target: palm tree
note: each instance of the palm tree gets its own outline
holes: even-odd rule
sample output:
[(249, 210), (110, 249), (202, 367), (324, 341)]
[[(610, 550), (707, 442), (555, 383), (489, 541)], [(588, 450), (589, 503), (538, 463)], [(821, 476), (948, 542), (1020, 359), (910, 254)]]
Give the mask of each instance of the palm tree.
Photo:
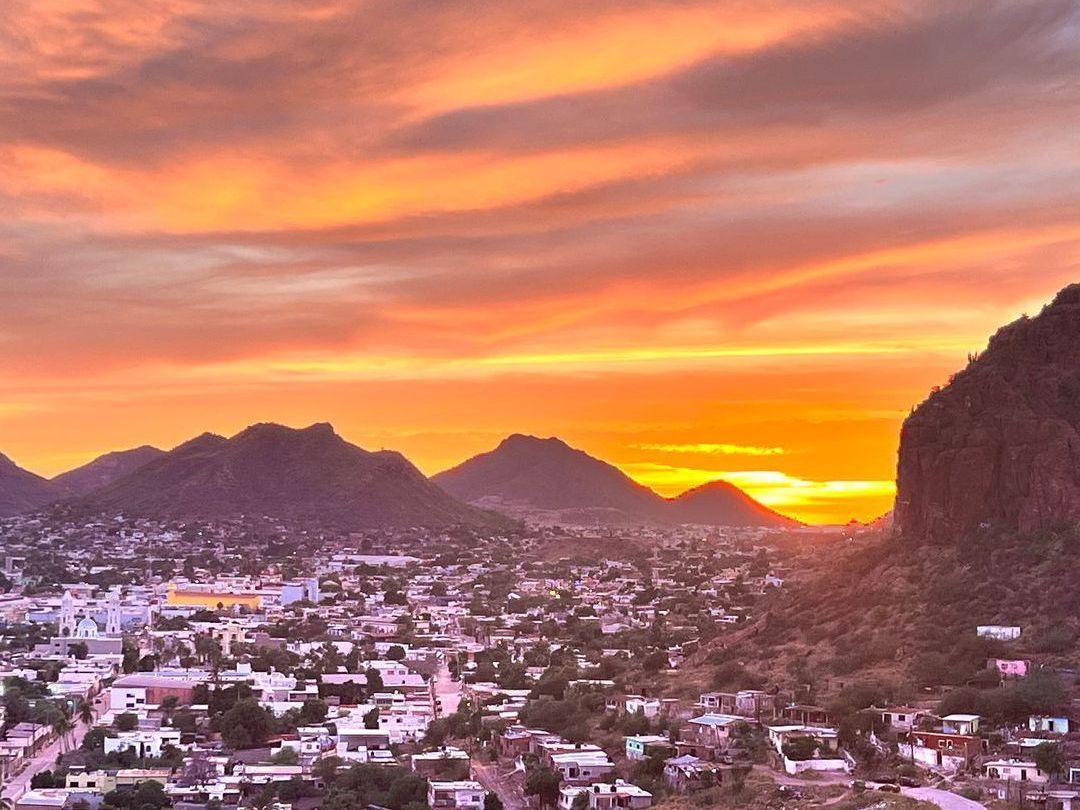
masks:
[(73, 724), (67, 714), (59, 714), (53, 721), (51, 725), (53, 731), (59, 739), (61, 743), (61, 753), (67, 753), (67, 738), (73, 728)]
[(94, 722), (95, 716), (95, 709), (92, 702), (84, 699), (80, 701), (77, 707), (77, 715), (79, 719), (84, 725), (89, 726)]

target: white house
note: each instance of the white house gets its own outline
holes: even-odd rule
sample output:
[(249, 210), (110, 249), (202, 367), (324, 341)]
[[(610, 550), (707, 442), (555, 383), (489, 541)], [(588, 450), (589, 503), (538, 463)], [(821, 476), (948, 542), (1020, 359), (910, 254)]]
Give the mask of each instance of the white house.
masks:
[(1019, 638), (1021, 634), (1021, 627), (1017, 626), (981, 625), (976, 628), (977, 636), (1002, 641), (1010, 641)]
[(1034, 761), (1006, 759), (999, 759), (986, 762), (983, 766), (983, 773), (986, 778), (1007, 781), (1030, 782), (1043, 784), (1049, 780), (1049, 776), (1040, 771)]
[(456, 810), (482, 810), (486, 792), (484, 788), (479, 782), (471, 781), (430, 781), (428, 791), (428, 806), (434, 810), (441, 808), (452, 808)]

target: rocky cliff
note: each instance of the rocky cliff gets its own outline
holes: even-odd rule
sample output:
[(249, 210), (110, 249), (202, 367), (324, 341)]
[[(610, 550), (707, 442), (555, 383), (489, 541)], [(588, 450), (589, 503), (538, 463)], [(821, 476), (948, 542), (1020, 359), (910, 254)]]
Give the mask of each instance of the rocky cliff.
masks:
[(986, 350), (918, 407), (904, 423), (900, 440), (896, 526), (904, 539), (939, 541), (978, 534), (1029, 533), (1064, 522), (1080, 523), (1080, 283), (1064, 289), (1036, 318), (1023, 318), (1001, 329), (990, 341)]

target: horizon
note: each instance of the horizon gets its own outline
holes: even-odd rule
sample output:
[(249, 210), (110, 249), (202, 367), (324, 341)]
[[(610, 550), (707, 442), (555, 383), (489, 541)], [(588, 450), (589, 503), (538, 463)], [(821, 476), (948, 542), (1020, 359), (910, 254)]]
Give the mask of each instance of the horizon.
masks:
[(1080, 218), (1080, 157), (1076, 137), (1079, 12), (1069, 2), (857, 4), (843, 0), (721, 8), (714, 3), (524, 3), (482, 9), (322, 0), (301, 10), (255, 4), (239, 10), (196, 0), (157, 10), (90, 0), (79, 4), (16, 4), (0, 27), (1, 270), (10, 289), (0, 300), (0, 454), (47, 478), (109, 452), (148, 444), (167, 449), (205, 431), (230, 436), (254, 422), (331, 423), (342, 437), (366, 449), (397, 449), (429, 477), (489, 449), (512, 432), (558, 437), (668, 497), (713, 480), (727, 480), (772, 509), (812, 524), (872, 520), (892, 508), (900, 425), (908, 413), (1007, 322), (1036, 311), (1075, 277)]

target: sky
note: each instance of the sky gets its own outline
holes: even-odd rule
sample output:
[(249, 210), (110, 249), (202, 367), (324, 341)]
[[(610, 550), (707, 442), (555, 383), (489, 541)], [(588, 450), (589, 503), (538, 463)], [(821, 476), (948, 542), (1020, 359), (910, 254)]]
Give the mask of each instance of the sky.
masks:
[(489, 2), (422, 0), (240, 0), (7, 0), (0, 21), (0, 451), (32, 471), (51, 476), (106, 451), (147, 443), (167, 448), (206, 430), (231, 435), (253, 421), (332, 422), (343, 436), (368, 449), (398, 448), (428, 474), (449, 467), (516, 432), (559, 436), (668, 495), (722, 477), (784, 513), (815, 523), (873, 518), (891, 508), (898, 431), (904, 416), (1004, 323), (1041, 305), (1080, 273), (1080, 5), (1073, 0), (892, 0)]

